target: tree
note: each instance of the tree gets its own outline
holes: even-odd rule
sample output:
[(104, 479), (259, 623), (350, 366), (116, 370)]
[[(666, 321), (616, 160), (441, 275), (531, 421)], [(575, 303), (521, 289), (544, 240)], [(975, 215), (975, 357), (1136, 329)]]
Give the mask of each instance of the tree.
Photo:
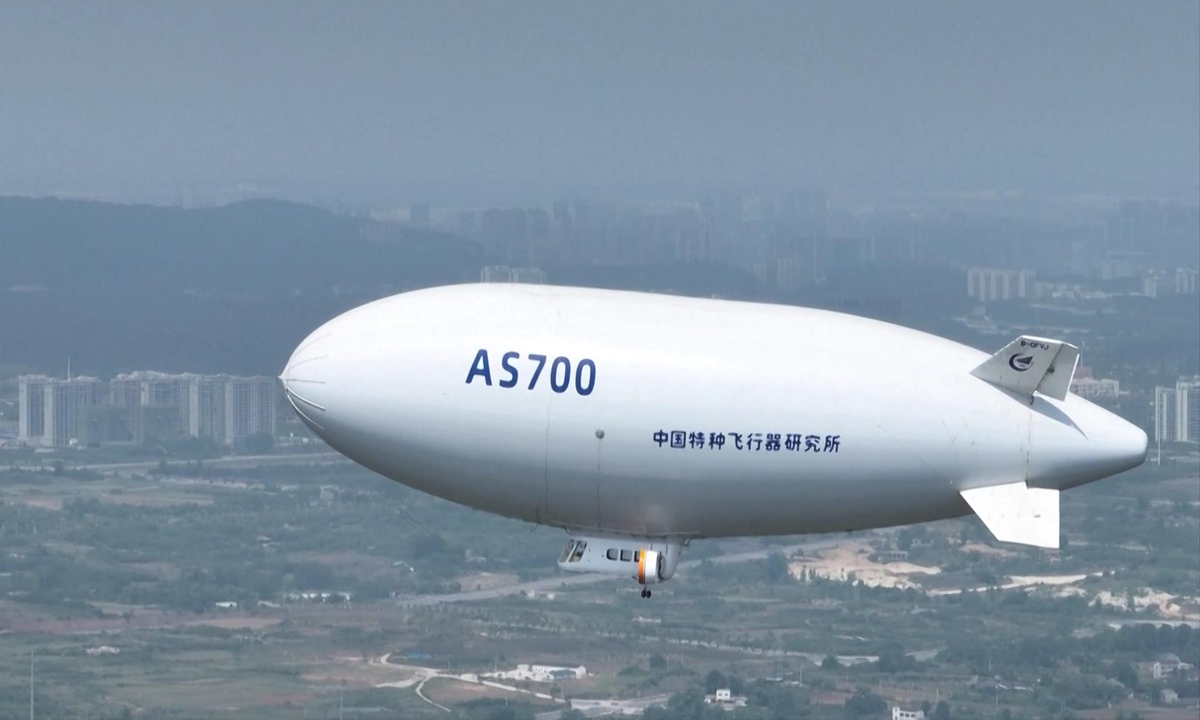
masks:
[(905, 654), (902, 648), (895, 646), (889, 646), (880, 653), (877, 669), (881, 672), (889, 674), (893, 674), (911, 669), (915, 664), (913, 658)]
[(707, 707), (702, 693), (693, 688), (674, 695), (668, 702), (668, 707), (676, 718), (694, 718), (698, 720), (706, 714)]
[(844, 704), (844, 712), (847, 717), (863, 717), (882, 714), (888, 710), (888, 704), (882, 697), (859, 688), (854, 695), (846, 700)]
[(949, 703), (943, 700), (938, 702), (934, 710), (933, 716), (933, 720), (950, 720), (951, 716), (951, 711)]
[(412, 546), (412, 554), (415, 559), (421, 559), (432, 555), (444, 553), (448, 550), (448, 544), (442, 535), (432, 532), (426, 532), (414, 538)]
[(714, 669), (707, 674), (705, 682), (705, 691), (710, 694), (714, 693), (717, 689), (727, 687), (727, 678), (719, 671)]
[(831, 671), (840, 669), (841, 665), (835, 655), (829, 654), (823, 659), (820, 666), (822, 669)]
[(777, 552), (773, 552), (767, 557), (766, 564), (766, 571), (767, 579), (773, 583), (781, 581), (788, 576), (789, 572), (787, 561), (781, 553)]
[(667, 668), (667, 660), (660, 654), (655, 654), (649, 657), (649, 667), (653, 670), (662, 670)]
[(1114, 678), (1132, 692), (1136, 692), (1139, 688), (1140, 682), (1136, 669), (1130, 663), (1127, 662), (1116, 665)]

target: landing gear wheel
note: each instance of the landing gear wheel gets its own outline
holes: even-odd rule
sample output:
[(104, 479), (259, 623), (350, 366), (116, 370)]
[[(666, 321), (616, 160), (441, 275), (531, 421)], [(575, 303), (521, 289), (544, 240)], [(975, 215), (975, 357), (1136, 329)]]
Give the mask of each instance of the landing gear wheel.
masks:
[(647, 599), (652, 596), (652, 592), (646, 588), (641, 589), (641, 598)]

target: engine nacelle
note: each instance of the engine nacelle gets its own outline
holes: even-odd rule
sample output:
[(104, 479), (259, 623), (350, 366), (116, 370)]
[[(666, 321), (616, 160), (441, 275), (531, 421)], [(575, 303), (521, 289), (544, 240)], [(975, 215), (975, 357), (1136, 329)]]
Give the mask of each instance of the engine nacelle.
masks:
[(657, 584), (671, 579), (676, 571), (683, 545), (679, 538), (647, 538), (593, 535), (589, 536), (573, 536), (568, 542), (558, 562), (560, 569), (575, 572), (593, 572), (631, 576), (641, 585)]
[(656, 584), (667, 579), (662, 576), (663, 564), (663, 558), (660, 552), (649, 550), (643, 550), (640, 555), (635, 577), (640, 585), (645, 585)]

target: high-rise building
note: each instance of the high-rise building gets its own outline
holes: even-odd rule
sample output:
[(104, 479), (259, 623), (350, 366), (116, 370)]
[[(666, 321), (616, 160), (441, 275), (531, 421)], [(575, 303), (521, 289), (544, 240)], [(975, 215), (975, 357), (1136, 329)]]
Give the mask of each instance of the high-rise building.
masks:
[(53, 382), (52, 378), (41, 375), (29, 375), (18, 378), (18, 442), (28, 444), (39, 444), (46, 433), (44, 419), (45, 403), (44, 398), (48, 387)]
[(142, 394), (141, 381), (132, 374), (123, 374), (115, 377), (109, 382), (109, 404), (120, 407), (135, 408), (142, 404)]
[[(136, 442), (169, 439), (164, 435), (170, 427), (175, 428), (175, 435), (196, 435), (190, 431), (191, 403), (190, 386), (198, 376), (193, 374), (171, 374), (153, 371), (140, 371), (132, 373), (116, 375), (109, 383), (108, 402), (113, 405), (130, 408)], [(156, 407), (154, 425), (161, 430), (150, 430), (143, 426), (144, 408)], [(176, 421), (165, 423), (161, 419), (161, 415), (172, 407), (178, 417)]]
[(189, 435), (200, 438), (210, 438), (219, 442), (225, 442), (225, 402), (226, 396), (225, 389), (229, 376), (225, 375), (207, 376), (198, 375), (193, 377), (189, 387), (189, 415), (187, 429)]
[(516, 283), (545, 284), (547, 280), (547, 273), (539, 268), (517, 267), (511, 267), (503, 265), (484, 267), (481, 272), (481, 282), (490, 283)]
[(188, 436), (212, 439), (219, 443), (234, 444), (257, 432), (276, 436), (277, 404), (276, 380), (266, 377), (237, 377), (226, 375), (168, 374), (149, 370), (115, 376), (106, 386), (96, 378), (80, 377), (68, 381), (34, 375), (19, 378), (19, 441), (28, 444), (54, 445), (126, 442), (140, 443), (167, 442)]
[(1159, 386), (1155, 388), (1154, 437), (1156, 443), (1171, 442), (1175, 441), (1177, 416), (1176, 405), (1176, 396), (1174, 388)]
[(1017, 270), (986, 268), (969, 268), (967, 275), (967, 287), (968, 295), (983, 302), (1017, 299), (1032, 299), (1034, 292), (1035, 272), (1029, 269)]
[(1142, 295), (1148, 298), (1157, 298), (1167, 293), (1166, 274), (1160, 270), (1149, 270), (1143, 273), (1142, 282)]
[(44, 434), (40, 444), (58, 446), (67, 445), (80, 439), (85, 415), (82, 409), (97, 404), (101, 383), (97, 378), (81, 376), (67, 380), (54, 380), (47, 385), (43, 398), (44, 414)]
[(83, 445), (99, 445), (111, 443), (131, 443), (137, 441), (138, 421), (140, 417), (141, 406), (137, 405), (132, 406), (111, 404), (107, 405), (97, 404), (80, 408), (81, 418), (79, 424), (79, 443)]
[(231, 445), (239, 443), (251, 435), (262, 433), (275, 437), (276, 433), (277, 405), (276, 406), (277, 384), (275, 379), (263, 376), (252, 377), (228, 377), (225, 381), (225, 403), (224, 442)]
[(1184, 268), (1180, 268), (1176, 270), (1175, 279), (1175, 292), (1179, 294), (1197, 294), (1200, 290), (1200, 274), (1195, 270)]
[(1078, 396), (1089, 399), (1117, 399), (1120, 393), (1119, 381), (1115, 379), (1099, 379), (1091, 377), (1074, 377), (1070, 384), (1070, 391)]
[(1181, 442), (1200, 442), (1200, 376), (1178, 378), (1174, 393), (1175, 397), (1175, 440)]

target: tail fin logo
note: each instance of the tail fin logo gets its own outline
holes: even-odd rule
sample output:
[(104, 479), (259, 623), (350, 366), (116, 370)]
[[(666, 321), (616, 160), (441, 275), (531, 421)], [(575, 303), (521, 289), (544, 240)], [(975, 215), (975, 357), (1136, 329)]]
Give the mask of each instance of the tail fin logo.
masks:
[(1033, 362), (1033, 358), (1032, 355), (1021, 355), (1019, 352), (1010, 356), (1008, 363), (1013, 370), (1019, 372), (1025, 372), (1030, 368)]

